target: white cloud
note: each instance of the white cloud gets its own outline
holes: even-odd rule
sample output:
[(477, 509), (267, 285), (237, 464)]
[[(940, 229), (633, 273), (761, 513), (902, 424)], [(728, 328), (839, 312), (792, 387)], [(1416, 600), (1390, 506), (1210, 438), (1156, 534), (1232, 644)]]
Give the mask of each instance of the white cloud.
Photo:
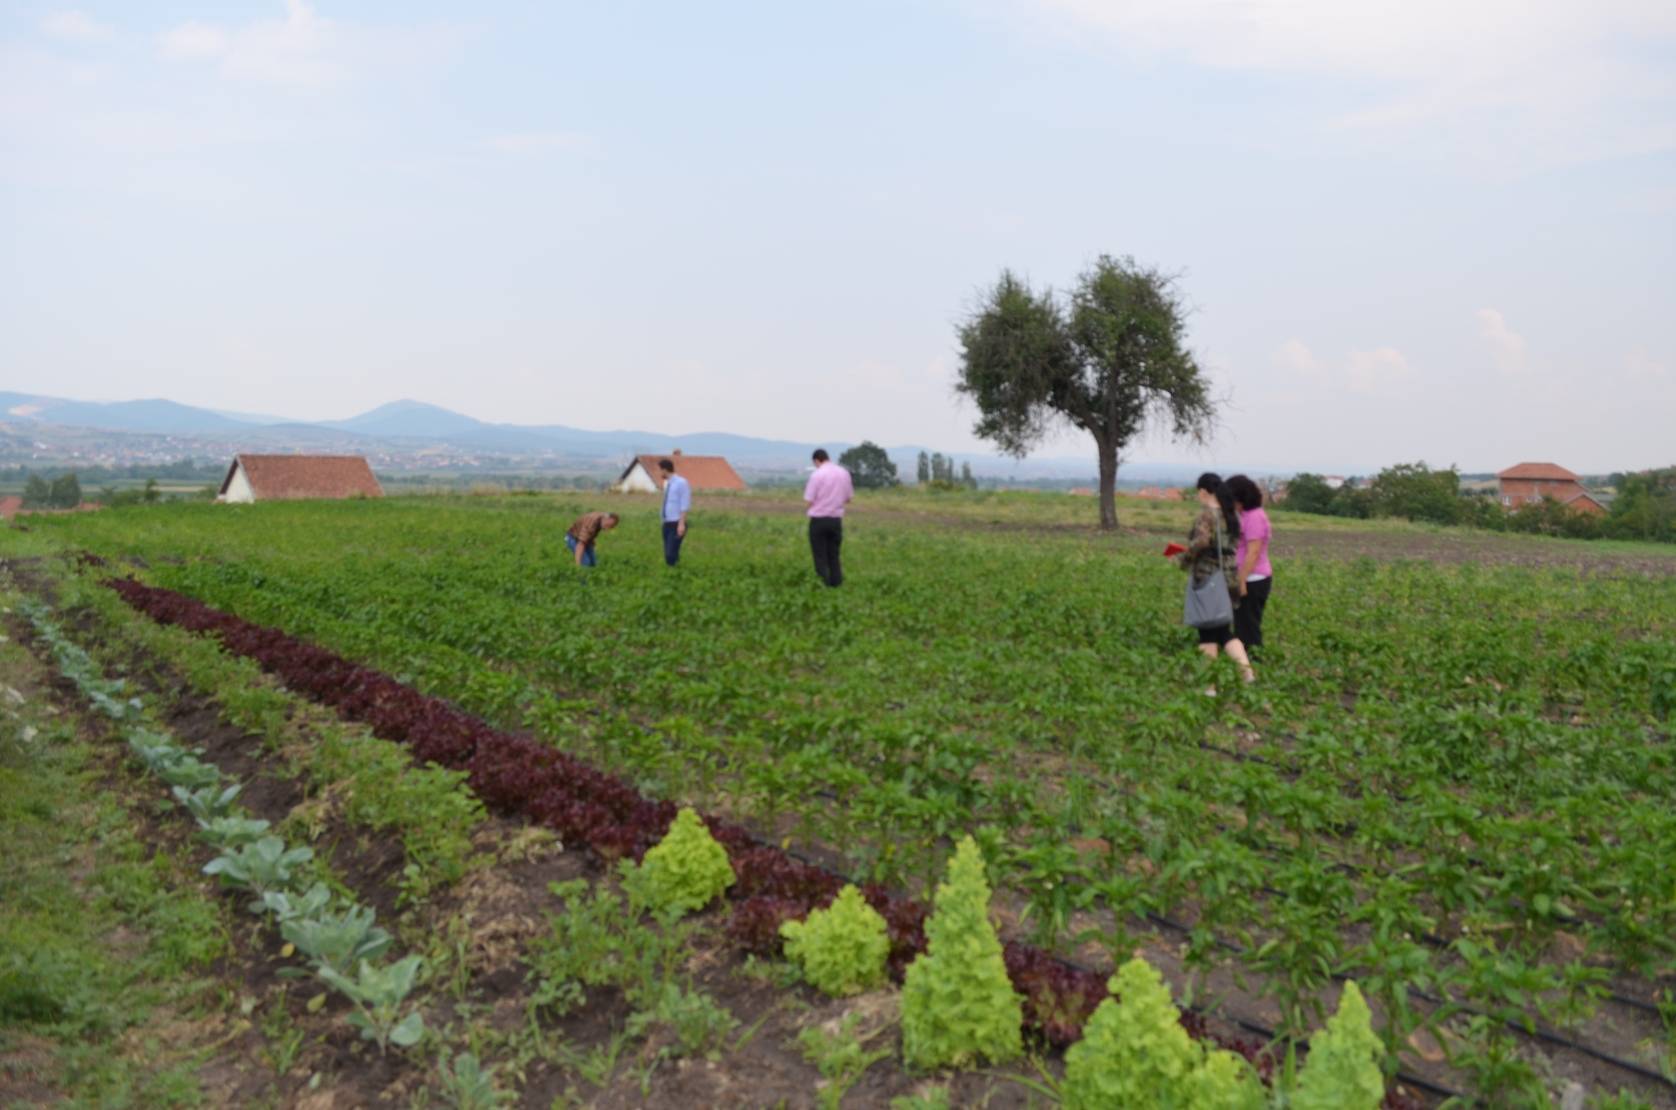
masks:
[(1668, 149), (1676, 145), (1676, 72), (1660, 62), (1659, 45), (1676, 41), (1676, 5), (1664, 0), (1471, 0), (1150, 0), (1022, 0), (1076, 26), (1100, 28), (1116, 47), (1134, 55), (1171, 57), (1212, 69), (1311, 75), (1345, 80), (1363, 104), (1341, 110), (1330, 121), (1347, 133), (1365, 132), (1385, 142), (1400, 136), (1432, 151), (1438, 148), (1494, 166), (1563, 162)]
[(40, 27), (48, 35), (58, 38), (83, 41), (109, 38), (113, 33), (113, 28), (109, 25), (98, 21), (80, 11), (71, 10), (51, 14), (41, 20)]
[(1387, 346), (1368, 351), (1351, 352), (1345, 374), (1345, 385), (1353, 392), (1365, 394), (1383, 393), (1403, 383), (1411, 374), (1411, 369), (1405, 356), (1392, 347)]
[(191, 21), (172, 29), (160, 36), (160, 46), (164, 57), (172, 59), (182, 59), (216, 57), (226, 54), (230, 39), (226, 32), (218, 28)]
[(1484, 308), (1477, 311), (1476, 317), (1479, 322), (1480, 335), (1491, 348), (1498, 367), (1503, 374), (1512, 375), (1522, 373), (1527, 369), (1527, 347), (1525, 339), (1509, 327), (1502, 313), (1494, 308)]
[(1274, 353), (1271, 360), (1276, 367), (1314, 378), (1321, 377), (1324, 368), (1311, 349), (1300, 340), (1294, 337), (1289, 339)]
[(508, 133), (494, 136), (487, 140), (487, 145), (496, 150), (514, 154), (560, 150), (571, 151), (584, 149), (592, 145), (592, 138), (585, 133), (569, 131), (544, 131), (536, 132)]
[(176, 60), (217, 59), (222, 75), (258, 82), (303, 87), (319, 87), (333, 84), (345, 76), (344, 39), (338, 24), (319, 16), (306, 0), (287, 0), (284, 20), (265, 20), (230, 28), (189, 21), (161, 34), (158, 44), (164, 57)]

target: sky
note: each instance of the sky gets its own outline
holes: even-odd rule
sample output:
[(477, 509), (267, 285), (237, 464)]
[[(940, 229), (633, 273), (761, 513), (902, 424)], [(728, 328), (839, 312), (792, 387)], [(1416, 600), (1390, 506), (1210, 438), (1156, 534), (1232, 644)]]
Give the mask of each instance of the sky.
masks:
[[(1588, 473), (1676, 463), (1676, 5), (1666, 0), (851, 0), (843, 4), (224, 1), (56, 4), (0, 2), (0, 388), (104, 401), (145, 397), (302, 419), (342, 418), (397, 398), (420, 399), (493, 421), (987, 449), (971, 432), (976, 413), (955, 394), (959, 325), (1004, 268), (1063, 290), (1100, 254), (1125, 255), (1176, 274), (1191, 345), (1222, 403), (1218, 431), (1202, 447), (1150, 433), (1128, 446), (1132, 461), (1356, 473), (1411, 460), (1477, 472), (1542, 459)], [(1093, 453), (1069, 432), (1043, 443), (1039, 455)]]

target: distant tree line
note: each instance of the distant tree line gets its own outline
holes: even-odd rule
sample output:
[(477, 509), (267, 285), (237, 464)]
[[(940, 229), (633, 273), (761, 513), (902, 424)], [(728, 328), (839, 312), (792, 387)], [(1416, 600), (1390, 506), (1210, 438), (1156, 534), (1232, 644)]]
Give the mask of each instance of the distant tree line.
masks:
[(1397, 518), (1447, 525), (1463, 525), (1491, 530), (1587, 538), (1618, 538), (1676, 542), (1676, 467), (1642, 472), (1613, 474), (1610, 481), (1617, 493), (1605, 517), (1575, 509), (1549, 499), (1505, 511), (1494, 492), (1462, 491), (1457, 469), (1432, 469), (1422, 461), (1385, 468), (1364, 487), (1348, 483), (1336, 489), (1320, 474), (1300, 473), (1288, 484), (1283, 504), (1287, 510), (1353, 518)]
[(928, 454), (922, 450), (918, 457), (916, 476), (920, 485), (933, 489), (977, 488), (977, 480), (968, 462), (962, 462), (957, 476), (955, 460), (940, 453)]
[(0, 485), (11, 486), (26, 482), (31, 475), (38, 474), (47, 481), (69, 474), (77, 474), (78, 480), (93, 485), (114, 481), (154, 478), (163, 481), (218, 481), (226, 474), (226, 463), (199, 462), (189, 458), (173, 462), (153, 464), (134, 464), (122, 466), (46, 466), (37, 468), (28, 466), (0, 467)]
[(50, 482), (39, 475), (31, 474), (26, 478), (22, 498), (22, 507), (28, 509), (55, 509), (74, 508), (82, 503), (82, 491), (77, 474), (69, 473), (53, 478)]

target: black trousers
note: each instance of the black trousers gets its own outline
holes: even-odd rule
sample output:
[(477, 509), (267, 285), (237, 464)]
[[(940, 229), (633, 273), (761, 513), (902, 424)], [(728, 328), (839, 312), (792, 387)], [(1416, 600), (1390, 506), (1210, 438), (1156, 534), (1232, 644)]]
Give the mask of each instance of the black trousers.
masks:
[(1272, 576), (1253, 582), (1247, 582), (1247, 592), (1235, 612), (1234, 632), (1248, 650), (1263, 646), (1262, 619), (1272, 586)]
[(842, 539), (842, 517), (812, 517), (809, 521), (809, 539), (817, 576), (830, 587), (838, 587), (843, 579), (840, 558)]
[(678, 533), (678, 522), (664, 522), (662, 526), (664, 556), (667, 566), (675, 566), (678, 561), (684, 536)]

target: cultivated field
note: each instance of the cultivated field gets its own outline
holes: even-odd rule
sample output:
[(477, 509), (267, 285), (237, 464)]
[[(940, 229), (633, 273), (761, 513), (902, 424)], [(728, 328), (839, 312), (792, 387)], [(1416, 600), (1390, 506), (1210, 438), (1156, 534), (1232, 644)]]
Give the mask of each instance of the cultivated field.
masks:
[[(1003, 936), (1103, 974), (1137, 951), (1166, 975), (1199, 1031), (1247, 1046), (1320, 1028), (1349, 977), (1366, 993), (1390, 1053), (1394, 1101), (1436, 1102), (1454, 1092), (1490, 1105), (1534, 1105), (1578, 1082), (1594, 1097), (1676, 1106), (1676, 550), (1276, 516), (1276, 581), (1255, 688), (1204, 664), (1179, 621), (1183, 575), (1156, 553), (1190, 521), (1187, 506), (1121, 504), (1122, 535), (1097, 535), (1091, 501), (1060, 495), (914, 494), (862, 495), (846, 529), (844, 588), (816, 584), (792, 495), (702, 499), (678, 570), (662, 566), (654, 502), (621, 497), (447, 497), (264, 506), (165, 505), (32, 521), (0, 536), (8, 608), (34, 597), (108, 675), (126, 675), (153, 720), (251, 781), (244, 804), (314, 850), (323, 877), (376, 910), (402, 952), (426, 957), (414, 999), (428, 1029), (420, 1049), (383, 1055), (341, 1024), (346, 1003), (276, 974), (288, 961), (240, 908), (194, 879), (191, 821), (150, 801), (131, 804), (136, 839), (166, 846), (177, 879), (226, 921), (223, 944), (191, 973), (228, 983), (222, 1011), (200, 996), (152, 1003), (218, 1013), (213, 1030), (181, 1029), (177, 1063), (219, 1100), (289, 1104), (337, 1090), (338, 1106), (452, 1097), (435, 1057), (471, 1050), (522, 1103), (814, 1105), (816, 1085), (858, 1107), (948, 1091), (954, 1104), (1048, 1105), (1061, 1065), (1047, 1047), (1086, 1017), (1085, 1000), (1031, 996), (1040, 1065), (920, 1077), (894, 1063), (894, 993), (828, 1002), (750, 944), (743, 900), (622, 943), (659, 953), (684, 1000), (646, 1018), (645, 983), (609, 981), (569, 1005), (558, 955), (589, 897), (613, 896), (611, 837), (557, 816), (563, 848), (493, 796), (487, 813), (461, 773), (419, 770), (320, 701), (382, 731), (374, 693), (353, 704), (268, 677), (202, 635), (153, 623), (100, 583), (126, 574), (339, 654), (487, 722), (619, 775), (647, 798), (692, 805), (829, 871), (925, 902), (958, 839), (971, 833), (986, 854)], [(82, 721), (42, 633), (17, 611), (6, 617), (12, 685)], [(87, 769), (141, 799), (148, 788), (91, 716), (70, 728)], [(567, 561), (563, 529), (585, 507), (624, 513), (586, 577)], [(282, 652), (270, 642), (249, 654), (272, 672)], [(424, 752), (423, 721), (402, 738)], [(41, 1090), (66, 1082), (42, 1064)]]

